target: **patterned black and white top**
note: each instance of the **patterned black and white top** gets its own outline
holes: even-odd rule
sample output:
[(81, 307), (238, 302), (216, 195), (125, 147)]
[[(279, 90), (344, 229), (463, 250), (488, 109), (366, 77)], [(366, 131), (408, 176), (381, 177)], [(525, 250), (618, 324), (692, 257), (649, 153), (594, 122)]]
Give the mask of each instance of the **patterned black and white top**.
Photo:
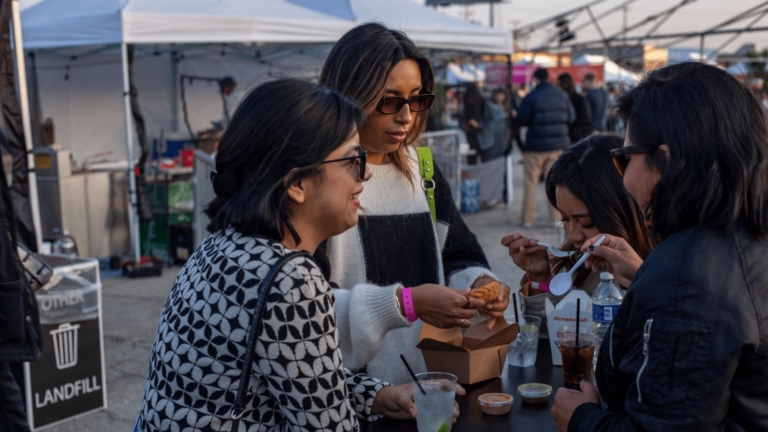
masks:
[[(150, 357), (149, 369), (138, 424), (140, 431), (230, 431), (231, 409), (238, 388), (246, 342), (246, 333), (255, 305), (258, 286), (271, 267), (287, 250), (279, 243), (263, 237), (247, 237), (230, 229), (207, 237), (178, 275), (161, 315)], [(313, 260), (298, 256), (289, 260), (277, 276), (269, 294), (256, 346), (246, 408), (238, 431), (349, 431), (358, 429), (358, 418), (371, 421), (379, 418), (369, 413), (377, 391), (388, 384), (361, 374), (354, 374), (343, 368), (334, 309), (335, 300), (329, 285)]]

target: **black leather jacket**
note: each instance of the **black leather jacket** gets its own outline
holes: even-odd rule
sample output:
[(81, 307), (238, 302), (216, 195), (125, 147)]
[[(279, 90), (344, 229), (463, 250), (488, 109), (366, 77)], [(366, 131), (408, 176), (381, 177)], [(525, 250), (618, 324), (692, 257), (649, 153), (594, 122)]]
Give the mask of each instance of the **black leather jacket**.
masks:
[(601, 347), (596, 376), (600, 394), (609, 407), (605, 411), (595, 404), (585, 404), (577, 408), (569, 424), (568, 431), (768, 431), (768, 240), (760, 240), (743, 228), (728, 230), (693, 228), (676, 234), (663, 241), (649, 256), (638, 272)]

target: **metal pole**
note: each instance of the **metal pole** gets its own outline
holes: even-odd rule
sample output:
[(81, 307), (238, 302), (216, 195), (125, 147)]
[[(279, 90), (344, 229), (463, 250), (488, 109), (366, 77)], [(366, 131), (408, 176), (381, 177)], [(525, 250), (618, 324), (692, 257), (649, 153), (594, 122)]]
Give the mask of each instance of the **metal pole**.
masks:
[(15, 50), (16, 62), (16, 74), (18, 81), (20, 105), (27, 157), (29, 192), (29, 198), (31, 209), (37, 252), (42, 252), (41, 233), (40, 211), (34, 159), (32, 138), (25, 64), (19, 6), (18, 0), (13, 0), (11, 4), (12, 10), (13, 32), (13, 41)]
[(700, 38), (700, 60), (704, 61), (704, 46), (705, 36), (703, 33)]
[(129, 191), (130, 197), (129, 222), (131, 229), (131, 234), (132, 246), (135, 262), (138, 266), (141, 257), (139, 221), (138, 218), (137, 204), (136, 179), (134, 168), (133, 151), (133, 130), (132, 113), (130, 97), (130, 88), (128, 64), (127, 47), (124, 36), (121, 45), (121, 53), (123, 84), (123, 94), (125, 121), (126, 137), (126, 156), (128, 163)]
[(490, 2), (492, 3), (489, 3), (489, 27), (494, 27), (494, 3)]
[(178, 62), (177, 53), (174, 49), (171, 54), (171, 68), (172, 84), (171, 82), (172, 94), (171, 106), (172, 114), (172, 132), (178, 132), (178, 90), (179, 86), (178, 67)]

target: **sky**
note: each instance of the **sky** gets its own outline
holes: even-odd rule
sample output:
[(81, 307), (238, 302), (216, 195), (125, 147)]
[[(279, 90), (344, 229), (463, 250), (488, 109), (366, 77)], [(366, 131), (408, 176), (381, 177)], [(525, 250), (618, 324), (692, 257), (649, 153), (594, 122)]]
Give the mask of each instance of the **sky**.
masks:
[[(665, 34), (705, 30), (764, 2), (753, 0), (696, 0), (679, 9), (671, 18), (659, 27), (655, 34)], [(509, 29), (526, 25), (587, 3), (590, 0), (504, 0), (505, 3), (494, 5), (495, 27)], [(656, 14), (677, 4), (681, 0), (638, 0), (627, 6), (627, 20), (629, 25), (642, 21), (647, 16)], [(466, 6), (458, 5), (437, 8), (441, 11), (450, 15), (465, 18), (488, 25), (489, 21), (489, 4), (479, 4)], [(744, 33), (723, 48), (721, 52), (728, 53), (735, 51), (745, 43), (755, 43), (759, 51), (768, 46), (768, 32)], [(624, 13), (620, 11), (598, 21), (607, 36), (619, 32), (623, 29)], [(599, 32), (591, 25), (577, 32), (577, 39), (567, 43), (600, 39)], [(533, 48), (541, 43), (555, 27), (551, 25), (533, 34), (528, 42), (529, 48)], [(626, 0), (608, 0), (592, 7), (594, 15), (598, 16), (603, 12), (622, 4)], [(733, 35), (710, 36), (705, 39), (705, 48), (717, 49)], [(587, 13), (583, 12), (573, 21), (572, 28), (590, 20)], [(630, 33), (630, 36), (644, 34), (653, 27), (654, 23), (650, 23)], [(700, 47), (698, 38), (675, 45), (679, 47)], [(727, 28), (747, 27), (758, 16), (754, 16)], [(755, 27), (768, 27), (768, 14), (755, 23)], [(413, 0), (423, 4), (425, 0)]]

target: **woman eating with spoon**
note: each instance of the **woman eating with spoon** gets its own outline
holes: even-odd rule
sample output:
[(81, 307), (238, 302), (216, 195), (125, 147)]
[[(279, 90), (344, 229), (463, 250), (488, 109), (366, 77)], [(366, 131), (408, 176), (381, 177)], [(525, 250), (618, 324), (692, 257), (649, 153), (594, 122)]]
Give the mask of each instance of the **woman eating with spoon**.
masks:
[[(615, 135), (592, 135), (566, 150), (553, 165), (546, 179), (546, 190), (550, 203), (560, 212), (567, 237), (564, 246), (548, 253), (548, 247), (533, 238), (529, 238), (518, 232), (504, 237), (500, 242), (509, 249), (509, 253), (516, 265), (527, 272), (521, 281), (521, 290), (528, 314), (539, 316), (545, 321), (544, 301), (547, 297), (556, 305), (572, 285), (574, 289), (584, 290), (590, 297), (599, 282), (599, 277), (583, 267), (575, 268), (581, 254), (580, 249), (588, 239), (601, 233), (611, 234), (616, 237), (624, 239), (642, 256), (647, 256), (655, 246), (647, 234), (641, 211), (623, 187), (621, 177), (612, 166), (610, 152), (621, 147), (623, 141)], [(566, 278), (564, 291), (551, 291), (550, 287), (556, 275)], [(541, 331), (542, 336), (546, 337), (546, 331)]]
[[(762, 106), (747, 87), (723, 69), (696, 61), (665, 66), (650, 73), (638, 86), (623, 94), (618, 102), (619, 114), (628, 126), (624, 147), (613, 154), (622, 156), (623, 185), (650, 220), (650, 229), (661, 241), (638, 270), (608, 332), (608, 348), (601, 348), (596, 371), (599, 396), (589, 383), (582, 383), (580, 391), (559, 389), (552, 411), (557, 431), (768, 431), (768, 206), (768, 127)], [(605, 410), (600, 406), (600, 396), (607, 406)]]

